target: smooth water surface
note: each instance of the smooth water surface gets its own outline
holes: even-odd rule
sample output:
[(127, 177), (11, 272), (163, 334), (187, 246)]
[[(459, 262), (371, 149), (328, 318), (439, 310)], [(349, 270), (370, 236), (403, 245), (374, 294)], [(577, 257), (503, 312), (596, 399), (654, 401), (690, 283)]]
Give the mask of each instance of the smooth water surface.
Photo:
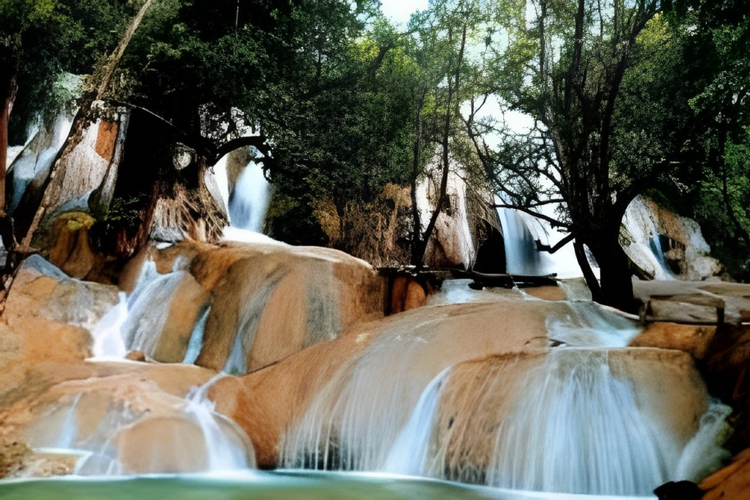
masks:
[(514, 491), (405, 476), (378, 474), (282, 471), (272, 472), (246, 472), (227, 475), (207, 474), (183, 475), (135, 476), (118, 479), (69, 477), (63, 478), (0, 481), (0, 498), (8, 500), (47, 500), (63, 498), (82, 500), (106, 499), (113, 500), (158, 498), (164, 500), (168, 499), (195, 500), (201, 499), (222, 500), (269, 499), (329, 499), (333, 500), (382, 499), (418, 500), (423, 499), (483, 499), (512, 500), (540, 499), (559, 500), (629, 500), (656, 497), (624, 497), (590, 496)]

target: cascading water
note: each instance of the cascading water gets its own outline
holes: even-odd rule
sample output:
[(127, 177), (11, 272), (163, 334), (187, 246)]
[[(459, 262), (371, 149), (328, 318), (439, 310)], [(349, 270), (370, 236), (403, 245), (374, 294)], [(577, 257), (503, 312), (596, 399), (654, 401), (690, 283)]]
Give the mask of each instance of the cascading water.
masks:
[(164, 305), (173, 294), (185, 273), (177, 269), (171, 273), (163, 275), (157, 272), (155, 263), (148, 259), (143, 265), (133, 292), (127, 297), (124, 292), (120, 292), (120, 302), (101, 318), (93, 332), (94, 341), (93, 358), (122, 358), (131, 350), (140, 350), (147, 353), (151, 352), (158, 337), (153, 333), (159, 331), (166, 318), (166, 314), (149, 314), (149, 310), (156, 308), (163, 309)]
[(252, 161), (245, 166), (229, 196), (229, 211), (231, 226), (255, 232), (261, 232), (270, 199), (271, 188), (263, 173), (261, 165)]
[[(672, 424), (673, 406), (686, 405), (702, 393), (686, 391), (666, 402), (660, 394), (661, 375), (643, 375), (664, 362), (657, 351), (622, 348), (641, 330), (635, 322), (613, 310), (588, 302), (569, 302), (561, 313), (547, 315), (548, 340), (558, 346), (545, 352), (499, 356), (476, 361), (465, 344), (448, 367), (428, 382), (422, 378), (432, 344), (441, 341), (428, 333), (430, 328), (382, 334), (326, 387), (283, 440), (281, 463), (286, 467), (392, 472), (491, 485), (508, 489), (603, 495), (646, 495), (666, 480), (699, 479), (716, 465), (725, 410), (710, 407), (700, 432), (688, 430), (693, 420), (682, 426)], [(709, 464), (702, 457), (713, 457)], [(422, 396), (414, 397), (415, 388)]]
[[(13, 191), (10, 202), (11, 211), (15, 210), (20, 202), (27, 187), (36, 179), (41, 179), (45, 177), (51, 168), (54, 158), (67, 137), (73, 122), (72, 116), (65, 113), (60, 113), (53, 123), (51, 132), (46, 142), (46, 146), (40, 150), (36, 150), (32, 147), (34, 142), (27, 144), (25, 149), (16, 157), (10, 166), (9, 173), (13, 181)], [(37, 134), (44, 133), (37, 130)]]
[(654, 279), (663, 280), (674, 279), (674, 275), (667, 266), (660, 240), (657, 224), (654, 215), (641, 197), (636, 197), (627, 208), (623, 220), (623, 226), (632, 238), (632, 242), (625, 246), (625, 251), (633, 260), (654, 273)]
[(40, 451), (79, 456), (74, 472), (79, 475), (117, 475), (137, 473), (185, 472), (243, 470), (256, 467), (252, 446), (243, 432), (230, 420), (214, 411), (214, 403), (206, 397), (208, 390), (221, 374), (201, 386), (193, 387), (184, 399), (163, 393), (158, 403), (172, 409), (171, 413), (156, 417), (150, 416), (151, 409), (142, 406), (135, 395), (126, 391), (110, 393), (93, 390), (79, 393), (65, 399), (49, 413), (36, 422), (30, 433), (30, 444)]
[[(186, 395), (186, 404), (183, 411), (185, 415), (199, 426), (202, 432), (207, 452), (208, 470), (213, 471), (241, 470), (256, 466), (252, 454), (252, 446), (242, 430), (238, 428), (235, 423), (215, 411), (215, 403), (207, 397), (208, 390), (215, 382), (226, 375), (220, 372), (202, 386), (195, 387)], [(244, 446), (237, 445), (242, 442)], [(235, 434), (230, 436), (229, 432)]]
[[(538, 251), (537, 241), (550, 246), (554, 245), (565, 236), (553, 228), (545, 221), (514, 209), (504, 208), (497, 208), (497, 214), (501, 222), (506, 260), (506, 272), (510, 274), (543, 275), (554, 273), (561, 278), (576, 278), (582, 275), (571, 244), (567, 244), (553, 254)], [(502, 203), (501, 199), (496, 199), (496, 203)]]

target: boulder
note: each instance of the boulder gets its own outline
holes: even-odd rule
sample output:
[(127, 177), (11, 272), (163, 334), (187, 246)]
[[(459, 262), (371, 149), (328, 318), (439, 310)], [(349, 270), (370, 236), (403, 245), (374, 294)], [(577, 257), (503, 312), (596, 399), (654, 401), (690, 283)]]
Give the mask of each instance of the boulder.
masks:
[(745, 498), (750, 490), (750, 447), (741, 452), (733, 459), (732, 463), (700, 482), (699, 488), (705, 492), (702, 498), (705, 500), (724, 500)]
[(49, 261), (72, 278), (84, 279), (96, 265), (98, 260), (103, 260), (103, 256), (95, 254), (89, 243), (88, 232), (95, 220), (85, 213), (77, 212), (70, 212), (60, 215), (52, 224), (51, 233), (55, 241), (50, 242), (52, 246), (49, 251)]
[(385, 282), (368, 263), (336, 250), (312, 247), (296, 247), (264, 243), (244, 243), (228, 242), (218, 247), (190, 242), (185, 242), (155, 253), (156, 270), (168, 269), (179, 260), (210, 296), (208, 313), (203, 334), (203, 344), (195, 364), (233, 373), (245, 373), (276, 362), (312, 344), (337, 337), (353, 323), (381, 318), (384, 312)]
[(7, 298), (5, 315), (7, 323), (12, 329), (20, 331), (28, 330), (33, 331), (42, 329), (52, 323), (59, 325), (71, 325), (83, 328), (91, 332), (104, 314), (119, 301), (117, 287), (109, 285), (81, 281), (71, 278), (39, 255), (32, 255), (23, 262), (16, 274)]
[[(290, 467), (307, 450), (328, 444), (305, 441), (323, 427), (364, 429), (370, 424), (380, 430), (372, 443), (373, 464), (382, 458), (408, 418), (422, 391), (432, 379), (447, 367), (463, 361), (501, 354), (544, 351), (548, 348), (548, 318), (569, 318), (578, 316), (567, 302), (530, 301), (520, 297), (496, 302), (427, 306), (390, 316), (380, 321), (355, 325), (337, 339), (311, 346), (273, 365), (243, 377), (222, 379), (211, 388), (210, 397), (217, 402), (217, 408), (237, 422), (252, 439), (260, 467), (273, 467), (280, 463)], [(284, 432), (285, 448), (279, 448)]]

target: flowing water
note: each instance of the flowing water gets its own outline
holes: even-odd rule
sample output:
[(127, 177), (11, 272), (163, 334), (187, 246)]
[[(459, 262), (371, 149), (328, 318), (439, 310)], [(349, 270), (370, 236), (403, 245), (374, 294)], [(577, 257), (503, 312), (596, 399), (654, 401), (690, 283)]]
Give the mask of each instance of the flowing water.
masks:
[(635, 259), (644, 259), (646, 263), (654, 273), (654, 279), (663, 280), (675, 279), (674, 275), (669, 269), (666, 263), (655, 216), (641, 197), (637, 197), (629, 204), (623, 219), (623, 226), (634, 240), (624, 249)]
[[(654, 384), (643, 384), (642, 372), (652, 369), (647, 353), (623, 349), (641, 329), (632, 319), (593, 302), (571, 302), (546, 318), (549, 342), (557, 346), (546, 353), (504, 356), (475, 361), (464, 343), (465, 357), (456, 353), (452, 362), (444, 360), (427, 370), (434, 378), (425, 381), (425, 367), (432, 345), (442, 341), (427, 328), (383, 333), (324, 390), (296, 426), (287, 433), (281, 455), (284, 467), (364, 471), (384, 471), (487, 485), (508, 489), (595, 495), (647, 495), (664, 481), (686, 479), (698, 480), (717, 467), (726, 453), (719, 447), (726, 430), (727, 407), (710, 405), (700, 429), (691, 440), (684, 436), (685, 430), (671, 426), (670, 408), (664, 408)], [(648, 376), (659, 379), (658, 372)]]
[(229, 213), (231, 224), (234, 227), (260, 233), (262, 229), (271, 194), (271, 187), (263, 173), (262, 166), (252, 160), (243, 170), (238, 179), (233, 191), (229, 194)]

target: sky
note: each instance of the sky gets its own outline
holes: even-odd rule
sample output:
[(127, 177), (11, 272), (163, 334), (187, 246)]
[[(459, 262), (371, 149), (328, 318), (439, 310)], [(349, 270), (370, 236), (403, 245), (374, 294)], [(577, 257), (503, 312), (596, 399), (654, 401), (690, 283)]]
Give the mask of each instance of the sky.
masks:
[(428, 0), (380, 0), (382, 12), (396, 22), (406, 24), (409, 20), (411, 14), (416, 11), (426, 9), (428, 5)]

